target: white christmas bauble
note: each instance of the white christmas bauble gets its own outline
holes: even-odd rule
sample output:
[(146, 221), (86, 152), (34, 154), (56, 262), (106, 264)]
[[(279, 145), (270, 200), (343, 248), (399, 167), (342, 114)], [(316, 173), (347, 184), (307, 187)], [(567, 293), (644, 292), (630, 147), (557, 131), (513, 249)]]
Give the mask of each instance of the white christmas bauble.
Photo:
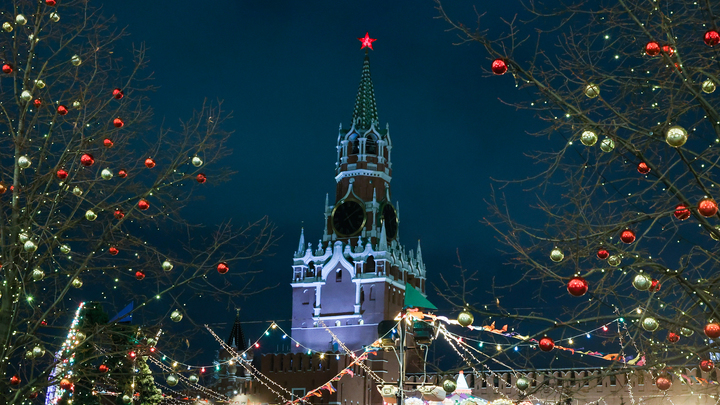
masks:
[(33, 241), (29, 240), (25, 242), (23, 246), (25, 251), (31, 253), (35, 252), (37, 250), (37, 246)]
[(71, 62), (73, 66), (79, 66), (82, 62), (81, 58), (77, 55), (73, 55), (71, 59)]
[(110, 169), (106, 168), (101, 171), (101, 176), (104, 180), (108, 180), (112, 179), (113, 175), (113, 173)]
[(589, 98), (594, 98), (600, 95), (600, 91), (599, 87), (595, 84), (591, 83), (586, 86), (585, 91), (585, 95)]
[(13, 31), (13, 27), (11, 23), (7, 22), (4, 22), (2, 26), (3, 30), (7, 31), (5, 32), (9, 32)]
[(97, 213), (96, 215), (93, 210), (87, 210), (85, 214), (86, 219), (90, 221), (94, 221), (97, 217)]
[(183, 317), (182, 313), (178, 310), (174, 310), (171, 314), (170, 317), (173, 322), (179, 322), (181, 321)]
[(202, 159), (196, 156), (194, 157), (193, 157), (191, 161), (192, 165), (196, 167), (200, 167), (203, 163)]
[(16, 23), (20, 25), (24, 25), (27, 23), (27, 19), (26, 18), (23, 14), (18, 14), (15, 19)]
[(714, 92), (716, 89), (716, 84), (710, 79), (706, 79), (702, 84), (702, 91), (709, 94)]
[(615, 145), (614, 141), (610, 138), (606, 138), (601, 142), (600, 147), (603, 152), (611, 152), (615, 147)]
[(685, 144), (688, 138), (688, 133), (683, 127), (679, 126), (672, 126), (667, 130), (666, 135), (666, 143), (672, 147), (679, 147)]
[(39, 79), (35, 81), (35, 83), (36, 87), (41, 89), (45, 87), (45, 82), (43, 80)]
[(632, 285), (637, 289), (641, 291), (645, 291), (649, 289), (651, 286), (651, 279), (647, 276), (643, 274), (637, 274), (633, 280)]
[(22, 100), (26, 102), (30, 101), (32, 98), (32, 94), (27, 90), (23, 90), (20, 97), (21, 99)]
[(34, 281), (39, 281), (43, 279), (44, 277), (44, 273), (41, 269), (37, 269), (37, 268), (32, 271), (32, 277)]
[(58, 22), (60, 20), (60, 16), (55, 12), (52, 12), (50, 15), (50, 17), (51, 21), (56, 22)]
[(558, 248), (554, 248), (550, 253), (550, 257), (553, 262), (560, 262), (564, 259), (564, 255), (562, 251)]
[(594, 131), (590, 130), (585, 130), (581, 135), (581, 143), (586, 146), (592, 146), (596, 143), (598, 139), (597, 135)]
[(78, 278), (74, 278), (72, 281), (72, 286), (76, 288), (81, 288), (83, 284), (82, 280), (81, 280)]
[(74, 101), (72, 105), (74, 109), (75, 108), (80, 108), (81, 104), (81, 102), (76, 100), (77, 101)]
[(72, 191), (74, 195), (79, 196), (81, 196), (83, 193), (82, 189), (78, 186), (75, 186)]
[(70, 253), (71, 249), (69, 245), (65, 244), (64, 244), (60, 246), (60, 249), (61, 253), (66, 254)]
[(25, 156), (22, 156), (18, 158), (18, 166), (23, 169), (26, 169), (30, 167), (31, 166), (31, 162), (29, 158)]
[(167, 272), (172, 270), (174, 266), (173, 265), (171, 262), (166, 260), (166, 261), (163, 262), (162, 265), (163, 270)]

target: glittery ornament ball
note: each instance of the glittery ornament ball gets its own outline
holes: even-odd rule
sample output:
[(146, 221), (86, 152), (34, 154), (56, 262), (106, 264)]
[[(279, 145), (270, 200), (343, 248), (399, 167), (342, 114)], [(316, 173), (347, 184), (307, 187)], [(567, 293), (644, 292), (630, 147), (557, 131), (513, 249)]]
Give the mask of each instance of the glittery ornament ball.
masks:
[(629, 244), (634, 242), (636, 238), (635, 232), (629, 229), (623, 230), (620, 236), (621, 241), (626, 244)]
[(659, 43), (654, 41), (651, 41), (646, 44), (645, 49), (646, 54), (650, 56), (656, 56), (660, 53), (661, 49)]
[(494, 74), (498, 75), (502, 75), (507, 72), (508, 68), (506, 63), (504, 60), (500, 59), (495, 59), (492, 63), (491, 67)]
[(584, 278), (580, 277), (574, 277), (568, 282), (567, 287), (568, 292), (573, 296), (578, 297), (583, 296), (588, 290), (588, 283)]
[(651, 170), (648, 165), (644, 162), (640, 162), (637, 167), (637, 171), (642, 174), (648, 174)]
[(545, 352), (548, 352), (554, 349), (555, 345), (554, 341), (551, 338), (547, 337), (543, 337), (539, 342), (539, 349)]
[(720, 32), (719, 34), (717, 30), (712, 29), (707, 31), (704, 35), (704, 40), (705, 44), (712, 47), (720, 43)]
[(707, 217), (711, 217), (715, 215), (718, 210), (718, 206), (715, 200), (710, 198), (706, 198), (701, 200), (698, 204), (698, 211), (702, 216)]

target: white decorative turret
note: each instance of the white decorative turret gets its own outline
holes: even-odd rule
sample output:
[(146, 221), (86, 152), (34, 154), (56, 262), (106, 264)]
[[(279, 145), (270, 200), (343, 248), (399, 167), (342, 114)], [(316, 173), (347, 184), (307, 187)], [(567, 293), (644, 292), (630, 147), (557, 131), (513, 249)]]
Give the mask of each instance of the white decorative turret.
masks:
[(304, 256), (305, 248), (304, 250), (305, 245), (304, 232), (304, 228), (301, 228), (301, 233), (299, 242), (298, 249), (296, 252), (296, 257), (302, 257), (303, 254)]

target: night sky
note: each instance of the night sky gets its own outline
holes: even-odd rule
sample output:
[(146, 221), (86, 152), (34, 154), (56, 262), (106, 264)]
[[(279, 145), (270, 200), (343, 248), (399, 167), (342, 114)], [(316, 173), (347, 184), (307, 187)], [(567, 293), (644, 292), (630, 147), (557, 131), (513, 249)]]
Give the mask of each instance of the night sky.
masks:
[[(492, 230), (479, 222), (488, 212), (484, 201), (490, 194), (491, 178), (522, 178), (533, 174), (534, 166), (522, 155), (540, 144), (525, 133), (532, 121), (531, 113), (518, 112), (498, 101), (501, 94), (511, 101), (520, 97), (511, 76), (488, 77), (489, 59), (479, 44), (452, 45), (458, 39), (437, 16), (433, 1), (248, 1), (230, 0), (161, 2), (130, 0), (104, 4), (104, 14), (117, 16), (117, 26), (127, 26), (131, 35), (119, 45), (123, 49), (144, 41), (149, 48), (149, 67), (160, 90), (150, 95), (157, 122), (175, 123), (200, 106), (204, 99), (221, 100), (234, 117), (225, 127), (235, 132), (232, 142), (233, 154), (225, 163), (238, 172), (229, 183), (209, 189), (208, 199), (188, 212), (190, 219), (210, 226), (226, 219), (239, 224), (268, 215), (283, 236), (273, 251), (274, 255), (253, 266), (264, 271), (258, 287), (280, 282), (280, 286), (269, 293), (251, 297), (242, 304), (242, 318), (249, 321), (290, 319), (290, 287), (292, 256), (297, 247), (301, 226), (305, 227), (306, 240), (315, 245), (322, 235), (324, 194), (329, 193), (333, 204), (335, 151), (338, 123), (349, 124), (358, 86), (364, 52), (358, 39), (368, 32), (377, 40), (371, 53), (371, 67), (381, 126), (389, 123), (394, 144), (392, 198), (399, 202), (400, 242), (412, 250), (421, 239), (430, 284), (439, 283), (439, 274), (457, 274), (457, 249), (465, 267), (481, 271), (489, 278), (501, 271), (503, 259)], [(469, 24), (475, 21), (471, 2), (461, 1), (445, 7)], [(503, 29), (496, 23), (499, 13), (512, 16), (512, 10), (487, 10), (491, 33)], [(208, 322), (230, 322), (234, 315), (221, 305)], [(511, 194), (523, 207), (531, 195)], [(254, 338), (258, 324), (247, 324), (246, 333)], [(429, 292), (441, 310), (453, 310)], [(507, 275), (521, 271), (505, 267)], [(491, 301), (490, 297), (477, 296), (480, 301)]]

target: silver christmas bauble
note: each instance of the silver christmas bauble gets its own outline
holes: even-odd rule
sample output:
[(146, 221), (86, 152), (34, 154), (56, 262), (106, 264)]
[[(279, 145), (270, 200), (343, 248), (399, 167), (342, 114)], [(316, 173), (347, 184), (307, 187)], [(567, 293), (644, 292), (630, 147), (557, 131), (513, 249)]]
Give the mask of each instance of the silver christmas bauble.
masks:
[(716, 84), (710, 79), (706, 79), (702, 84), (702, 91), (709, 94), (714, 92), (716, 89)]
[(194, 157), (193, 157), (191, 161), (192, 165), (196, 167), (200, 167), (203, 163), (202, 159), (196, 156)]
[(36, 87), (41, 89), (45, 87), (45, 82), (43, 80), (39, 79), (35, 81), (35, 85)]
[(122, 397), (122, 402), (126, 404), (130, 404), (132, 401), (132, 397), (130, 395), (124, 394)]
[(604, 139), (603, 139), (600, 145), (600, 148), (602, 151), (607, 153), (612, 151), (615, 147), (615, 145), (614, 141), (610, 138), (606, 138)]
[(167, 271), (171, 271), (173, 268), (174, 267), (172, 263), (166, 260), (162, 264), (162, 269), (167, 272)]
[(64, 244), (60, 246), (60, 249), (61, 253), (66, 254), (70, 253), (71, 249), (69, 245), (65, 244)]
[(101, 177), (105, 180), (109, 180), (113, 178), (113, 173), (110, 169), (106, 168), (101, 171)]
[(20, 25), (24, 25), (27, 23), (27, 19), (26, 18), (23, 14), (18, 14), (15, 19), (16, 23)]
[(76, 288), (81, 288), (83, 284), (82, 280), (78, 278), (74, 278), (72, 281), (72, 286)]
[(599, 87), (595, 84), (591, 83), (586, 86), (585, 91), (585, 95), (589, 98), (594, 98), (600, 95), (600, 91)]
[(610, 255), (607, 260), (609, 265), (615, 267), (619, 266), (621, 263), (621, 257), (617, 255)]
[(647, 276), (643, 274), (637, 274), (634, 278), (632, 283), (633, 285), (637, 290), (644, 291), (648, 290), (651, 286), (652, 282), (651, 279)]
[(167, 378), (167, 383), (169, 386), (173, 386), (177, 385), (179, 381), (178, 377), (174, 374), (170, 374)]
[(83, 194), (83, 190), (78, 186), (75, 186), (72, 191), (73, 194), (77, 196), (81, 196)]
[(52, 12), (50, 15), (50, 17), (51, 21), (56, 22), (58, 22), (60, 20), (60, 16), (55, 12)]
[(81, 58), (77, 55), (73, 55), (71, 59), (71, 62), (73, 66), (79, 66), (82, 62)]
[(516, 386), (519, 390), (524, 391), (529, 388), (530, 384), (529, 380), (528, 379), (524, 377), (519, 377), (516, 382)]
[(29, 102), (32, 98), (32, 93), (27, 90), (23, 90), (21, 93), (20, 97), (22, 101)]
[(18, 158), (18, 166), (23, 169), (26, 169), (30, 167), (31, 165), (31, 161), (28, 157), (24, 156), (22, 156)]
[(175, 310), (171, 313), (170, 317), (173, 322), (179, 322), (182, 320), (183, 316), (183, 315), (179, 310)]
[(23, 246), (24, 250), (27, 252), (32, 253), (36, 251), (37, 250), (37, 246), (34, 241), (28, 240), (30, 241), (25, 242)]
[(7, 22), (5, 22), (4, 24), (3, 22), (2, 28), (7, 32), (11, 32), (13, 31), (13, 27), (11, 23)]
[(451, 379), (447, 379), (443, 381), (443, 385), (442, 386), (444, 391), (449, 394), (455, 391), (456, 387), (456, 383), (452, 380)]
[(680, 329), (680, 334), (686, 337), (689, 337), (693, 335), (695, 331), (689, 328), (683, 327)]
[(194, 384), (198, 383), (199, 379), (199, 377), (195, 374), (191, 374), (188, 378), (189, 382)]
[(81, 102), (76, 100), (72, 104), (73, 108), (80, 108), (81, 106)]
[(688, 138), (688, 133), (683, 127), (679, 126), (672, 126), (667, 130), (666, 135), (666, 143), (672, 147), (679, 147), (685, 144)]
[(468, 326), (472, 325), (473, 321), (474, 321), (474, 317), (470, 312), (466, 311), (462, 311), (458, 316), (457, 320), (460, 325), (464, 327), (468, 327)]
[(558, 248), (554, 248), (550, 253), (550, 257), (553, 262), (560, 262), (564, 259), (564, 255), (562, 251)]
[(643, 321), (642, 324), (643, 328), (647, 331), (652, 332), (658, 329), (659, 325), (658, 321), (654, 318), (650, 317), (646, 317)]
[(581, 135), (581, 143), (586, 146), (592, 146), (596, 143), (598, 139), (597, 135), (594, 131), (590, 130), (585, 130)]
[(33, 355), (35, 358), (42, 357), (45, 353), (45, 349), (40, 346), (35, 346), (32, 350)]
[(25, 358), (29, 360), (34, 358), (34, 355), (32, 350), (27, 350), (25, 353)]
[(34, 281), (39, 281), (43, 279), (44, 277), (44, 272), (40, 269), (37, 268), (32, 271), (32, 277)]
[(97, 219), (97, 214), (95, 214), (93, 210), (87, 210), (85, 214), (85, 218), (90, 221), (93, 221)]
[(23, 232), (21, 232), (18, 236), (20, 243), (24, 243), (28, 241), (29, 240), (29, 236), (27, 233)]

